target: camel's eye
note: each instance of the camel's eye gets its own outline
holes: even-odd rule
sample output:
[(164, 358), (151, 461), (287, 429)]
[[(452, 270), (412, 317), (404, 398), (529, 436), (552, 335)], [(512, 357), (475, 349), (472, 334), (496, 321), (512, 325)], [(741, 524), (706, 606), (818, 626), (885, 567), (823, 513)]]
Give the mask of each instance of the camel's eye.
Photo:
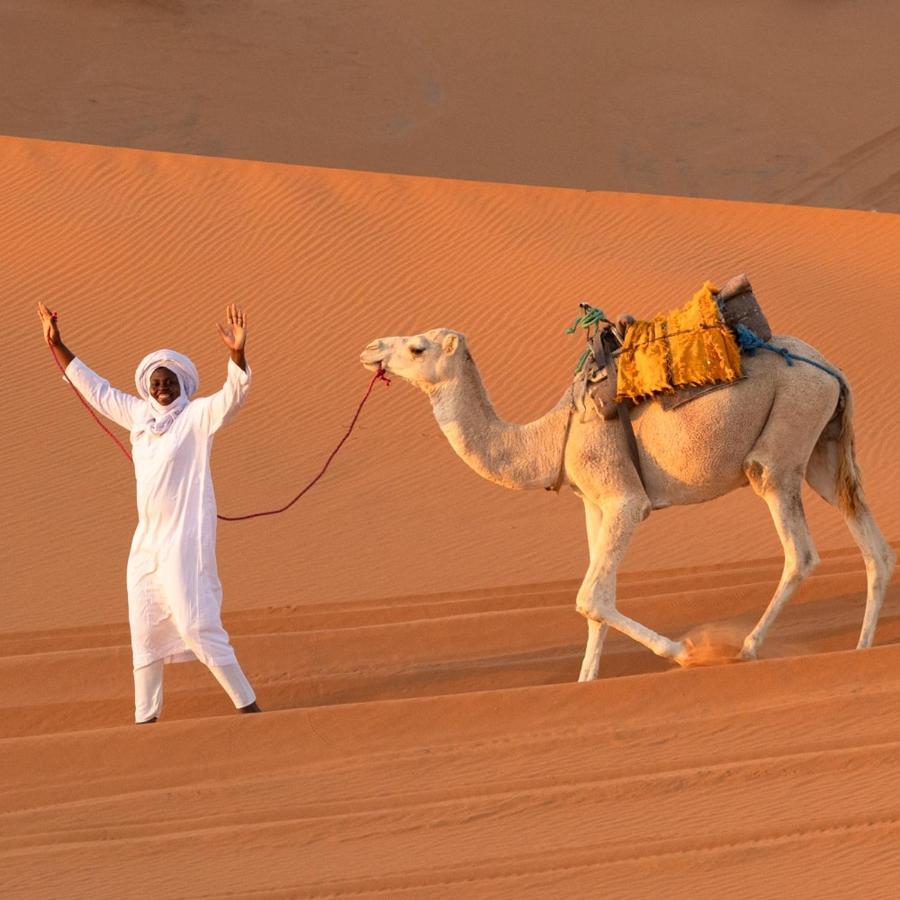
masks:
[(422, 347), (412, 346), (409, 349), (411, 353), (415, 356), (420, 356), (425, 352), (425, 348)]

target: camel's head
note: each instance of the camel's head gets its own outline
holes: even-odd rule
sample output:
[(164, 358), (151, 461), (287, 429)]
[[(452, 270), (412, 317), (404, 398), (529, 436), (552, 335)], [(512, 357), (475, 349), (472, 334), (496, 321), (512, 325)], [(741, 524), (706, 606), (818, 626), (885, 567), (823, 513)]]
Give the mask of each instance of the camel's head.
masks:
[(369, 344), (360, 356), (363, 365), (374, 372), (380, 367), (389, 375), (400, 377), (427, 392), (454, 376), (463, 362), (470, 359), (466, 346), (465, 336), (453, 330), (442, 328), (431, 330), (418, 335), (381, 338)]

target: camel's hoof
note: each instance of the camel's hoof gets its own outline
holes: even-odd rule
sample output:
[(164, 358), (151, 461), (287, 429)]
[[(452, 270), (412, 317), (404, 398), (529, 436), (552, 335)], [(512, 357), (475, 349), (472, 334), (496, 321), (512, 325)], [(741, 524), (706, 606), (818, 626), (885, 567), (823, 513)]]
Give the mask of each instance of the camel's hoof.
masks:
[(695, 648), (694, 644), (690, 639), (673, 644), (674, 651), (671, 655), (671, 659), (681, 667), (688, 667), (692, 665), (692, 661)]
[(697, 637), (684, 637), (681, 642), (682, 650), (674, 657), (674, 661), (684, 668), (717, 666), (737, 662), (736, 646), (725, 641), (715, 640), (707, 633), (700, 632)]
[(747, 645), (745, 644), (738, 655), (738, 659), (744, 661), (754, 661), (758, 659), (758, 653), (755, 645)]

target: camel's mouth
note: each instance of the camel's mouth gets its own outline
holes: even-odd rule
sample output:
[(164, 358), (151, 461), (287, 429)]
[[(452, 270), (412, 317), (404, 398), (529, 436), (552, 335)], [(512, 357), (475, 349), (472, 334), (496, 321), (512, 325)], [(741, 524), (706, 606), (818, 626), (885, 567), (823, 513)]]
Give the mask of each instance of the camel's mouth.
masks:
[(366, 347), (360, 356), (360, 361), (363, 366), (370, 371), (376, 371), (385, 370), (384, 361), (384, 350), (379, 340)]

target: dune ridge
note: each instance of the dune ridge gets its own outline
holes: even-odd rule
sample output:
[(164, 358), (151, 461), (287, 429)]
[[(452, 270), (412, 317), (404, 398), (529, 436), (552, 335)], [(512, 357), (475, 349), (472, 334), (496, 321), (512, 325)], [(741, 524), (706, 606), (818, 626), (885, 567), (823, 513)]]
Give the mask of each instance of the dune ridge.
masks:
[(844, 3), (665, 4), (658, 0), (485, 3), (480, 0), (356, 0), (352, 3), (310, 0), (300, 5), (268, 0), (221, 5), (171, 0), (109, 2), (73, 5), (46, 0), (5, 3), (0, 20), (8, 41), (0, 66), (10, 96), (0, 99), (0, 134), (348, 169), (385, 171), (436, 177), (900, 212), (896, 88), (900, 75), (895, 43), (900, 14), (891, 0), (871, 0), (862, 6)]

